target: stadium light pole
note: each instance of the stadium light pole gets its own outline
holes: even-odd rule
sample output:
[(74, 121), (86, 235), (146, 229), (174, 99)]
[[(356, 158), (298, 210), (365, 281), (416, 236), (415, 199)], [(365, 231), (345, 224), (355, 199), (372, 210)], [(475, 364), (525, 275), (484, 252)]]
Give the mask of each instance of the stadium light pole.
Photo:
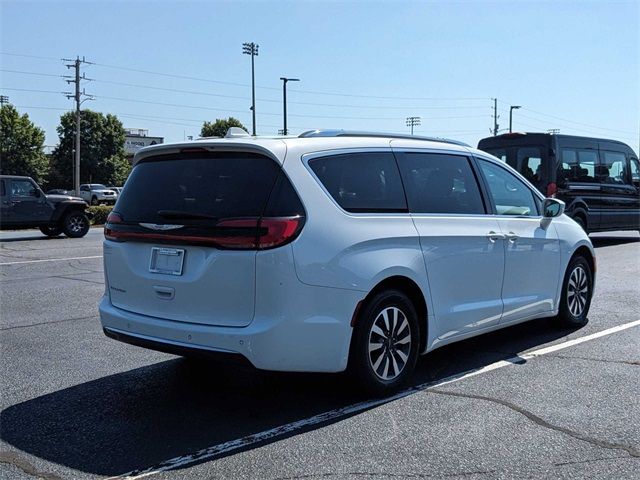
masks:
[(509, 133), (512, 133), (512, 113), (514, 109), (519, 109), (522, 107), (518, 105), (515, 106), (510, 106), (509, 117)]
[(243, 54), (251, 55), (251, 61), (252, 83), (252, 121), (253, 123), (252, 128), (252, 132), (253, 136), (256, 136), (256, 123), (255, 100), (255, 78), (254, 61), (254, 57), (258, 55), (258, 51), (259, 45), (253, 42), (248, 43), (243, 43)]
[(286, 86), (289, 81), (296, 82), (301, 81), (297, 78), (293, 78), (279, 77), (283, 82), (283, 116), (284, 120), (283, 129), (283, 134), (284, 136), (288, 135), (287, 122), (287, 103), (286, 90)]
[(410, 126), (411, 128), (411, 135), (413, 135), (414, 131), (414, 126), (420, 126), (421, 124), (421, 117), (413, 116), (406, 118), (406, 126)]

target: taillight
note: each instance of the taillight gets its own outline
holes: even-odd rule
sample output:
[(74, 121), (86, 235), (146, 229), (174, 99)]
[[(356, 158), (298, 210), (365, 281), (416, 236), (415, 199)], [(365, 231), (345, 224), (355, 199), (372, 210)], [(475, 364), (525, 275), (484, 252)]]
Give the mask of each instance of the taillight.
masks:
[(106, 239), (111, 240), (117, 240), (117, 238), (113, 235), (113, 231), (110, 227), (110, 225), (123, 223), (123, 219), (119, 214), (114, 212), (110, 212), (107, 217), (105, 224), (104, 231), (104, 235)]
[(293, 217), (278, 217), (262, 218), (260, 221), (260, 234), (258, 238), (258, 249), (264, 249), (271, 248), (283, 245), (294, 239), (301, 229), (303, 222), (303, 217), (299, 216)]
[(557, 193), (557, 184), (553, 182), (552, 182), (547, 185), (546, 197), (554, 198), (556, 193)]

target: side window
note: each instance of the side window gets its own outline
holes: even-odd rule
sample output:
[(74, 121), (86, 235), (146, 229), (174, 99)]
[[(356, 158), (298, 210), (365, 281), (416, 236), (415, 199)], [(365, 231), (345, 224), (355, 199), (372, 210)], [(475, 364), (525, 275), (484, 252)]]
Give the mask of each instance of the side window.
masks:
[(454, 155), (423, 153), (400, 153), (397, 157), (406, 191), (410, 212), (416, 213), (485, 214), (485, 209), (476, 179), (467, 157)]
[(37, 197), (37, 191), (35, 187), (31, 181), (27, 180), (11, 180), (11, 196), (28, 197)]
[(309, 161), (309, 165), (324, 186), (337, 203), (347, 211), (356, 213), (369, 212), (407, 212), (406, 201), (396, 161), (392, 153), (378, 152), (342, 154), (317, 158)]
[(596, 182), (595, 174), (598, 157), (597, 152), (590, 150), (566, 149), (561, 149), (561, 161), (558, 166), (558, 183), (562, 184), (567, 181), (574, 182)]
[(631, 158), (630, 165), (631, 179), (634, 184), (638, 184), (640, 181), (640, 162), (635, 158)]
[(4, 197), (5, 195), (6, 197), (5, 181), (6, 180), (0, 180), (0, 196)]
[(620, 152), (603, 151), (602, 154), (602, 163), (598, 166), (597, 179), (602, 183), (623, 185), (629, 182), (627, 174), (627, 163), (625, 154)]
[(531, 216), (538, 216), (538, 210), (537, 203), (531, 190), (515, 176), (505, 169), (484, 160), (479, 160), (480, 167), (486, 179), (490, 193), (495, 205), (497, 214), (502, 215)]
[(507, 161), (507, 153), (505, 149), (499, 148), (492, 148), (490, 149), (486, 149), (485, 151), (490, 154), (496, 157), (502, 161), (506, 163)]

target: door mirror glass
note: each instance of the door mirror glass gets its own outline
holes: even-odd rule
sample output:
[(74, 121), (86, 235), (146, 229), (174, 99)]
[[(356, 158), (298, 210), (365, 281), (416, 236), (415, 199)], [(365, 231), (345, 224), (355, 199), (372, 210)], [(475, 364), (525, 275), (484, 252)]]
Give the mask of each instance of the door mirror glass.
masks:
[(565, 209), (565, 203), (560, 200), (553, 198), (546, 198), (543, 204), (543, 216), (548, 218), (552, 218), (557, 217), (563, 214)]

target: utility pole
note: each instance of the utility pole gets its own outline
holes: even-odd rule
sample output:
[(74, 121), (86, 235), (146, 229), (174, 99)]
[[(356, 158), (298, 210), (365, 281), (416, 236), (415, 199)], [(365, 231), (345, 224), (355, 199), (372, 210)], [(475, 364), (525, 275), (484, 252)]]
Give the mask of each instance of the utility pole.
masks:
[(286, 88), (287, 82), (292, 81), (296, 82), (301, 80), (295, 78), (291, 78), (279, 77), (283, 82), (283, 115), (284, 119), (283, 134), (284, 136), (288, 135), (287, 122), (287, 107)]
[(494, 98), (494, 116), (493, 114), (494, 119), (494, 123), (493, 136), (497, 136), (499, 130), (499, 126), (497, 122), (497, 121), (499, 117), (497, 113), (497, 98)]
[(414, 126), (420, 126), (421, 124), (421, 117), (413, 116), (406, 118), (406, 125), (411, 127), (411, 135), (415, 134), (414, 133)]
[(255, 99), (255, 78), (254, 61), (254, 57), (258, 55), (258, 51), (259, 45), (252, 42), (249, 43), (243, 43), (243, 54), (251, 55), (251, 61), (252, 83), (252, 122), (253, 120), (252, 132), (253, 136), (256, 136), (256, 122)]
[[(91, 81), (83, 75), (80, 75), (80, 67), (82, 63), (91, 64), (91, 62), (86, 61), (84, 57), (81, 60), (78, 55), (75, 60), (67, 59), (62, 60), (68, 62), (74, 62), (71, 64), (66, 64), (67, 68), (75, 68), (75, 73), (74, 77), (68, 76), (64, 76), (68, 84), (75, 83), (75, 93), (66, 92), (64, 93), (67, 98), (74, 98), (76, 105), (76, 118), (75, 141), (73, 170), (74, 174), (74, 185), (75, 195), (79, 195), (80, 185), (80, 132), (81, 114), (80, 105), (86, 100), (93, 100), (92, 96), (86, 94), (84, 90), (80, 91), (81, 80)], [(82, 99), (83, 96), (87, 98)]]
[(512, 133), (512, 113), (514, 109), (519, 109), (522, 107), (518, 105), (515, 106), (510, 106), (509, 117), (509, 133)]
[(9, 103), (9, 97), (4, 95), (0, 95), (0, 107), (3, 107), (4, 105)]

